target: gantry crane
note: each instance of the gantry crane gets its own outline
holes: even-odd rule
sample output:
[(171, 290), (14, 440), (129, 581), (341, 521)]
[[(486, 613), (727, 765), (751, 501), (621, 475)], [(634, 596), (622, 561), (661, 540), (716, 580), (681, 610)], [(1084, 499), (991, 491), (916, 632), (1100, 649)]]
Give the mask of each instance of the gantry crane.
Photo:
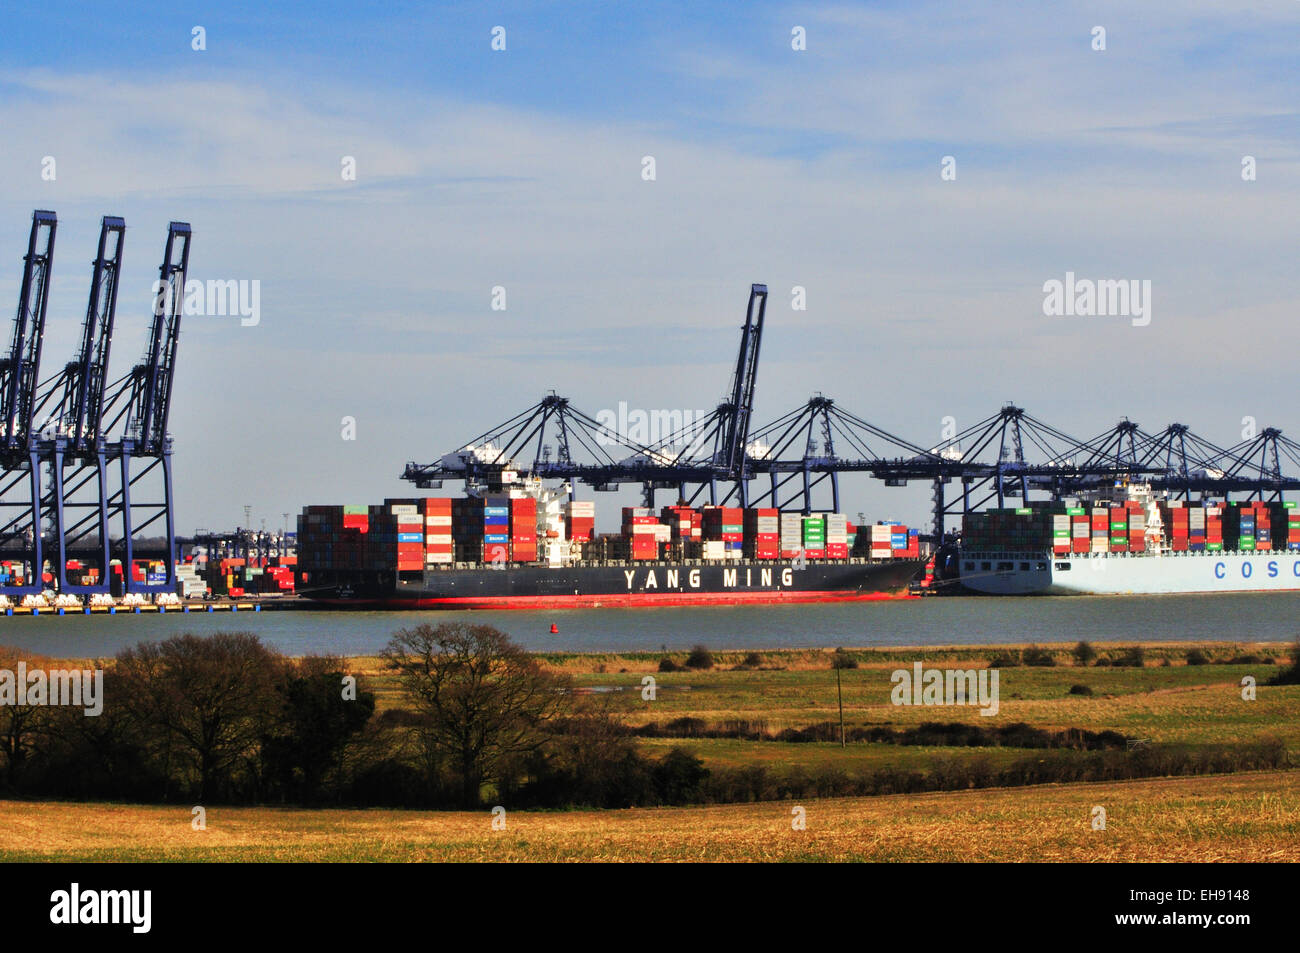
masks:
[[(37, 403), (36, 415), (48, 421), (38, 441), (40, 459), (49, 467), (49, 483), (44, 500), (46, 512), (52, 517), (52, 552), (56, 557), (54, 569), (59, 591), (79, 594), (108, 591), (110, 554), (107, 457), (108, 448), (101, 427), (125, 236), (125, 222), (121, 217), (106, 216), (102, 219), (96, 258), (93, 262), (89, 297), (78, 354), (46, 388)], [(98, 585), (73, 585), (68, 582), (66, 566), (73, 546), (94, 533), (101, 577)]]
[(58, 217), (52, 211), (38, 210), (33, 213), (10, 349), (0, 360), (0, 553), (31, 565), (22, 586), (8, 586), (8, 592), (23, 594), (41, 592), (43, 565), (41, 471), (34, 422), (34, 413)]

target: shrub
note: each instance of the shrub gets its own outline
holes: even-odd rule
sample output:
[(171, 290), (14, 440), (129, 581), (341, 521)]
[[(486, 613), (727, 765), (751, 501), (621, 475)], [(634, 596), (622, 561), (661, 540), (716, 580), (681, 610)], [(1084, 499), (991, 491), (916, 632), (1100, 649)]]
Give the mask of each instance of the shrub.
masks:
[(1193, 648), (1186, 653), (1186, 663), (1190, 666), (1198, 666), (1210, 664), (1210, 659), (1200, 648)]
[(1108, 667), (1112, 665), (1111, 660), (1107, 657), (1098, 657), (1095, 662), (1095, 667)]
[(1145, 663), (1145, 652), (1141, 646), (1131, 646), (1126, 649), (1118, 656), (1113, 660), (1113, 664), (1118, 667), (1143, 667)]
[(756, 652), (751, 651), (744, 656), (741, 664), (746, 667), (751, 668), (759, 668), (762, 664), (762, 657)]
[(1090, 686), (1082, 684), (1073, 684), (1070, 688), (1068, 693), (1072, 695), (1086, 696), (1090, 697), (1094, 695), (1093, 689)]
[(1019, 651), (1014, 650), (1008, 650), (997, 654), (988, 662), (988, 667), (997, 669), (1015, 667), (1021, 664)]
[(1056, 660), (1052, 654), (1036, 645), (1032, 645), (1025, 649), (1022, 655), (1023, 664), (1027, 666), (1044, 667), (1051, 667), (1056, 665)]
[(662, 673), (667, 672), (676, 672), (681, 670), (681, 667), (669, 657), (663, 657), (658, 664), (658, 671)]
[(652, 769), (651, 774), (659, 803), (678, 805), (700, 801), (702, 785), (710, 773), (700, 760), (684, 749), (674, 747)]
[(711, 669), (714, 665), (714, 660), (710, 651), (704, 645), (696, 645), (691, 650), (685, 662), (686, 667), (692, 669)]
[(837, 649), (833, 654), (831, 660), (831, 665), (832, 669), (857, 669), (859, 666), (858, 660), (842, 649)]
[(1097, 659), (1097, 654), (1095, 650), (1089, 642), (1080, 640), (1074, 648), (1073, 653), (1077, 665), (1085, 667)]
[(1300, 684), (1300, 637), (1298, 637), (1291, 650), (1291, 664), (1277, 673), (1267, 684), (1273, 685), (1295, 685)]

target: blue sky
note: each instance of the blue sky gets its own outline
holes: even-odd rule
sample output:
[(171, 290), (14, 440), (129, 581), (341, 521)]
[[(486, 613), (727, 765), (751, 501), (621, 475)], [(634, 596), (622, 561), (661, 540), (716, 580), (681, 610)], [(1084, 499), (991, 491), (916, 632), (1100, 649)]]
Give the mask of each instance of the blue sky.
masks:
[[(555, 388), (583, 408), (711, 408), (724, 391), (749, 283), (764, 280), (773, 291), (756, 416), (771, 420), (819, 390), (873, 423), (922, 443), (937, 440), (944, 416), (966, 427), (1010, 399), (1071, 434), (1095, 435), (1126, 414), (1153, 431), (1177, 419), (1225, 446), (1237, 441), (1243, 415), (1298, 433), (1286, 354), (1294, 349), (1297, 98), (1300, 3), (1191, 3), (891, 4), (644, 4), (307, 4), (135, 5), (128, 12), (56, 3), (8, 13), (0, 56), (0, 302), (14, 301), (30, 210), (54, 207), (61, 221), (46, 352), (48, 372), (72, 353), (99, 215), (122, 214), (129, 228), (114, 370), (120, 374), (142, 347), (149, 288), (169, 218), (190, 220), (195, 230), (191, 277), (261, 281), (262, 323), (196, 316), (184, 325), (174, 416), (182, 530), (235, 525), (247, 503), (271, 525), (308, 502), (367, 501), (404, 491), (396, 476), (407, 459), (432, 460)], [(1042, 283), (1065, 275), (1152, 280), (1153, 322), (1140, 329), (1119, 318), (1045, 318)], [(920, 521), (927, 492), (849, 483), (850, 512)], [(793, 285), (807, 288), (808, 311), (789, 309)], [(339, 439), (343, 415), (357, 417), (357, 441)], [(641, 180), (641, 156), (656, 156), (657, 181)], [(940, 181), (942, 156), (956, 156), (957, 180)], [(507, 287), (508, 311), (488, 307), (495, 285)], [(340, 180), (341, 157), (356, 157), (357, 181)], [(489, 49), (494, 25), (506, 27), (507, 51)], [(807, 51), (790, 50), (793, 26), (807, 29)], [(1256, 157), (1258, 180), (1241, 180), (1244, 155)], [(39, 177), (45, 155), (58, 159), (56, 181)], [(1106, 51), (1091, 49), (1093, 26), (1106, 27)], [(205, 27), (207, 50), (191, 50), (193, 26)]]

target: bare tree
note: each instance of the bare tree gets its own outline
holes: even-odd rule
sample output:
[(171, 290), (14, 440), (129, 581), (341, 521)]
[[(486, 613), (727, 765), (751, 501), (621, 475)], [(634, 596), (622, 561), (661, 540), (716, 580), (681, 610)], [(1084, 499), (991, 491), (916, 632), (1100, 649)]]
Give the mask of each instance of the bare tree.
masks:
[(285, 660), (250, 633), (217, 633), (209, 636), (181, 635), (156, 643), (142, 643), (117, 655), (118, 689), (140, 722), (153, 727), (166, 773), (171, 774), (170, 761), (175, 754), (191, 763), (197, 776), (197, 793), (200, 798), (218, 795), (217, 785), (227, 777), (232, 766), (256, 749), (276, 711), (276, 683)]
[(497, 769), (504, 760), (537, 749), (545, 741), (544, 724), (565, 705), (567, 680), (542, 668), (537, 661), (500, 631), (490, 626), (445, 622), (435, 627), (426, 624), (396, 632), (381, 655), (400, 677), (404, 688), (424, 720), (422, 730), (430, 747), (446, 755), (457, 767), (465, 807), (477, 807), (482, 783), (497, 780)]

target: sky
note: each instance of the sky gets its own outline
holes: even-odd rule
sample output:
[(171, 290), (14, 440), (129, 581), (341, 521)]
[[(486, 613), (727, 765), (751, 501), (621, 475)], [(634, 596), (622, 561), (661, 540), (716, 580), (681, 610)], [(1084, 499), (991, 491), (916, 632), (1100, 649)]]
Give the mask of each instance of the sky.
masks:
[[(410, 492), (399, 476), (407, 461), (432, 462), (555, 391), (581, 409), (712, 409), (727, 391), (751, 282), (771, 289), (754, 418), (771, 421), (819, 393), (880, 428), (927, 447), (1012, 402), (1074, 437), (1098, 435), (1126, 416), (1153, 432), (1177, 420), (1223, 447), (1239, 442), (1246, 417), (1300, 437), (1293, 394), (1297, 304), (1293, 241), (1300, 184), (1297, 73), (1300, 3), (1258, 2), (966, 4), (923, 2), (819, 4), (444, 3), (133, 4), (129, 11), (55, 2), (8, 12), (0, 48), (0, 301), (14, 305), (32, 209), (53, 208), (60, 217), (42, 377), (62, 366), (75, 350), (100, 215), (123, 215), (128, 227), (111, 376), (125, 373), (141, 352), (168, 220), (192, 223), (191, 279), (260, 282), (260, 319), (194, 314), (183, 321), (173, 411), (178, 530), (234, 528), (248, 507), (271, 529), (309, 503), (369, 502)], [(1151, 282), (1149, 322), (1114, 315), (1044, 314), (1044, 284), (1067, 277)], [(929, 487), (884, 488), (863, 478), (845, 481), (843, 510), (918, 524), (927, 518)], [(632, 490), (602, 498), (602, 511), (636, 500)], [(496, 287), (506, 289), (505, 311), (491, 308)], [(505, 50), (492, 49), (494, 27), (504, 28)]]

